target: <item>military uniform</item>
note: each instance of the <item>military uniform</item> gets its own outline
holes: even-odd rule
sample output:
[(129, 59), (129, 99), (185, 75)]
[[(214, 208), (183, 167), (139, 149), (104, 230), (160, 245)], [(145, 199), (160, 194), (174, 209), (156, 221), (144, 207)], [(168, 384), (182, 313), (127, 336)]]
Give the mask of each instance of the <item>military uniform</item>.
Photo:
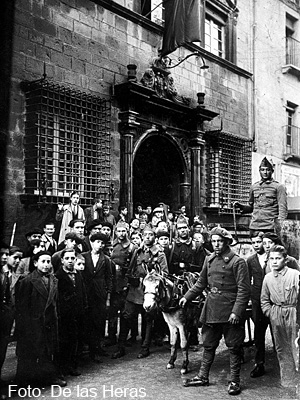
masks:
[[(223, 334), (225, 339), (225, 342), (230, 352), (230, 360), (231, 378), (232, 382), (239, 384), (240, 380), (240, 374), (242, 350), (242, 345), (245, 337), (244, 326), (244, 320), (246, 307), (248, 303), (250, 292), (250, 286), (247, 266), (244, 260), (233, 253), (228, 246), (221, 255), (216, 255), (215, 252), (206, 258), (200, 277), (196, 283), (184, 296), (188, 300), (194, 300), (205, 288), (208, 292), (207, 297), (199, 320), (203, 323), (202, 333), (204, 349), (203, 358), (200, 370), (199, 376), (207, 380), (210, 368), (214, 359), (216, 349)], [(228, 322), (229, 318), (232, 313), (239, 317), (239, 324), (232, 324)]]
[(288, 211), (287, 210), (287, 196), (285, 187), (281, 184), (273, 179), (262, 180), (253, 184), (250, 189), (249, 200), (249, 206), (244, 206), (243, 213), (252, 212), (252, 216), (249, 228), (256, 231), (273, 231), (280, 232), (280, 222), (287, 218)]
[(120, 327), (119, 344), (119, 350), (113, 358), (119, 357), (125, 354), (124, 348), (130, 326), (136, 315), (140, 314), (145, 315), (146, 323), (146, 328), (145, 337), (143, 341), (142, 348), (145, 352), (141, 352), (142, 356), (147, 356), (149, 353), (149, 349), (151, 341), (151, 332), (153, 317), (152, 313), (146, 313), (143, 308), (144, 294), (142, 280), (154, 266), (159, 266), (162, 272), (168, 273), (168, 269), (166, 257), (164, 253), (159, 246), (153, 245), (150, 247), (143, 246), (135, 252), (131, 261), (128, 273), (129, 290), (127, 296), (123, 313), (122, 323)]

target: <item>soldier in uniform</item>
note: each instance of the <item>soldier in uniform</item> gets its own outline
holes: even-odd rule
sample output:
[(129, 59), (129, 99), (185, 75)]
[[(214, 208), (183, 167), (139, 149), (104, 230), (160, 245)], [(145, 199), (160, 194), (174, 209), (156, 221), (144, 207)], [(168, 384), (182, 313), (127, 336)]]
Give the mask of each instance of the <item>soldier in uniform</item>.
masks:
[(191, 379), (185, 381), (184, 386), (209, 386), (209, 372), (214, 359), (216, 350), (223, 335), (230, 354), (230, 365), (231, 381), (228, 387), (228, 393), (235, 396), (241, 392), (240, 381), (240, 374), (242, 355), (242, 347), (245, 336), (245, 313), (250, 295), (250, 286), (248, 270), (246, 262), (232, 251), (229, 246), (233, 240), (229, 232), (222, 228), (217, 227), (212, 229), (211, 233), (211, 240), (214, 252), (210, 256), (206, 257), (200, 277), (192, 288), (180, 299), (179, 303), (183, 308), (186, 302), (194, 299), (206, 289), (208, 293), (201, 315), (200, 320), (203, 324), (202, 331), (204, 351), (200, 370), (198, 375)]
[(252, 218), (249, 227), (250, 231), (277, 232), (275, 233), (280, 234), (282, 223), (286, 218), (288, 213), (287, 208), (287, 196), (285, 187), (281, 184), (273, 179), (272, 175), (274, 171), (273, 164), (265, 157), (260, 164), (259, 171), (261, 176), (261, 180), (253, 184), (250, 189), (249, 201), (249, 205), (244, 205), (238, 202), (233, 203), (235, 207), (241, 209), (243, 213), (252, 213)]
[[(122, 323), (120, 327), (120, 331), (118, 347), (118, 351), (112, 355), (112, 358), (118, 358), (125, 355), (125, 345), (127, 337), (132, 321), (138, 313), (144, 314), (143, 303), (144, 297), (143, 286), (142, 282), (147, 273), (154, 268), (160, 268), (161, 271), (168, 273), (167, 261), (164, 253), (159, 246), (155, 244), (155, 233), (149, 225), (144, 229), (143, 238), (143, 246), (135, 251), (132, 258), (127, 275), (129, 286), (129, 290), (126, 299), (123, 315)], [(147, 357), (150, 353), (149, 349), (151, 341), (151, 332), (153, 317), (150, 313), (146, 313), (146, 329), (145, 338), (137, 358), (142, 358)]]

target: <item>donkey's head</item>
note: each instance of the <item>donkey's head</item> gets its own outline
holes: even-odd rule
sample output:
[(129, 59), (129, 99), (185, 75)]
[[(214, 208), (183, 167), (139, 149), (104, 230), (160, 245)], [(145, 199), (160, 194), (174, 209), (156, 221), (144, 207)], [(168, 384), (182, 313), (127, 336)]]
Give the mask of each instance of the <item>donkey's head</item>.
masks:
[(164, 286), (163, 277), (156, 272), (152, 271), (147, 274), (143, 281), (144, 291), (144, 299), (143, 306), (146, 312), (149, 312), (157, 307), (158, 303), (163, 299), (164, 295)]

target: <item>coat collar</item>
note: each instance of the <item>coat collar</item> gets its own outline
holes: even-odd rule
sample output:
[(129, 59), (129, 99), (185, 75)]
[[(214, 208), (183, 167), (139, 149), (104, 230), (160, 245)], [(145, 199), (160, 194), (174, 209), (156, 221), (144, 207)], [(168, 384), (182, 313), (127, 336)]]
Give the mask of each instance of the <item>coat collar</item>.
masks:
[(221, 255), (217, 256), (215, 252), (214, 252), (208, 257), (208, 261), (211, 261), (217, 257), (219, 257), (222, 258), (225, 263), (229, 263), (231, 259), (235, 256), (235, 253), (229, 248), (227, 248)]
[(46, 307), (51, 303), (55, 295), (57, 288), (57, 281), (53, 275), (51, 273), (49, 276), (49, 292), (47, 289), (44, 284), (42, 280), (42, 277), (37, 270), (34, 270), (31, 274), (31, 280), (32, 284), (35, 288), (40, 294), (40, 295), (46, 299), (47, 299)]

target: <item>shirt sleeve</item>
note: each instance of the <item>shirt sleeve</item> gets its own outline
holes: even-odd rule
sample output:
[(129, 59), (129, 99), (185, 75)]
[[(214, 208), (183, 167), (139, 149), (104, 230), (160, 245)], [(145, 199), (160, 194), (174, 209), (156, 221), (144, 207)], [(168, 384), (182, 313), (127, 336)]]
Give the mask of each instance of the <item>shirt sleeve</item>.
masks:
[(286, 189), (283, 185), (279, 185), (277, 189), (277, 200), (278, 204), (279, 212), (278, 216), (279, 220), (285, 220), (287, 217), (288, 213), (287, 202), (287, 198)]
[(261, 299), (260, 297), (261, 303), (261, 307), (264, 314), (268, 317), (270, 316), (270, 313), (272, 306), (270, 298), (270, 293), (267, 282), (267, 281), (266, 277), (263, 282), (261, 294)]

